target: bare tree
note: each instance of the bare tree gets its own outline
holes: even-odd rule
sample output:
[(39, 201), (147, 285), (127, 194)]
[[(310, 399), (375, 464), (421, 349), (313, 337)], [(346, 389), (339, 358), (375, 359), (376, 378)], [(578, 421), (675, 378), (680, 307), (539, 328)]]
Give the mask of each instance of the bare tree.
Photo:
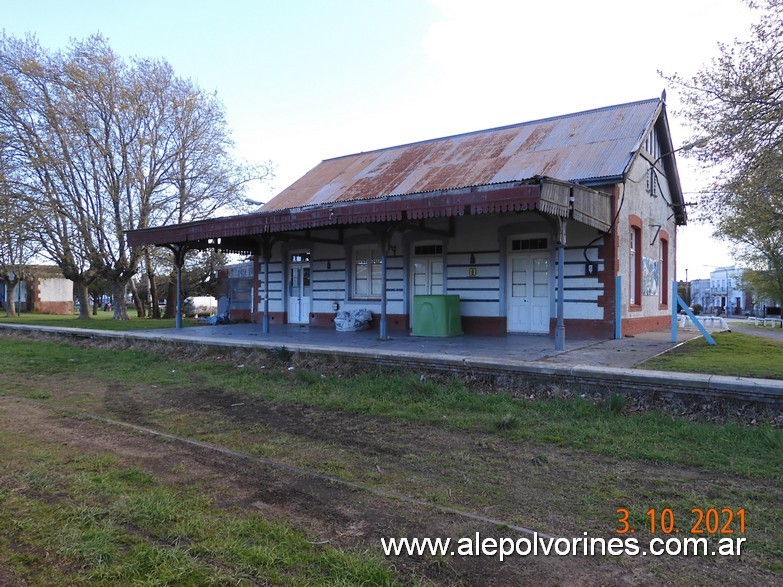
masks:
[(126, 61), (115, 54), (102, 36), (98, 35), (74, 42), (66, 52), (48, 53), (32, 38), (0, 37), (0, 132), (7, 137), (17, 158), (26, 164), (15, 180), (34, 205), (44, 226), (42, 243), (48, 255), (59, 265), (67, 277), (84, 286), (100, 275), (111, 284), (115, 319), (127, 319), (126, 287), (145, 257), (141, 248), (128, 248), (124, 232), (163, 223), (207, 217), (219, 209), (243, 202), (242, 189), (250, 177), (264, 177), (233, 161), (229, 151), (231, 144), (222, 106), (215, 96), (206, 95), (190, 82), (176, 77), (170, 65), (164, 61), (141, 59)]
[[(230, 155), (233, 146), (226, 122), (224, 109), (215, 94), (206, 94), (188, 80), (181, 80), (173, 102), (174, 116), (172, 120), (171, 137), (175, 146), (176, 160), (168, 180), (169, 188), (168, 197), (161, 200), (153, 213), (152, 225), (164, 225), (206, 219), (224, 211), (236, 213), (249, 211), (249, 205), (245, 197), (245, 187), (252, 182), (267, 182), (273, 177), (271, 162), (254, 165), (238, 162)], [(158, 312), (158, 295), (151, 256), (147, 254), (145, 259), (151, 291), (153, 316)], [(173, 317), (176, 304), (172, 303), (176, 297), (175, 272), (171, 270), (167, 295), (166, 317)]]
[(56, 82), (56, 61), (44, 52), (33, 38), (18, 39), (2, 36), (0, 40), (0, 130), (9, 159), (14, 162), (6, 180), (19, 197), (24, 198), (31, 215), (37, 219), (37, 239), (44, 255), (59, 266), (65, 277), (73, 281), (80, 304), (80, 318), (89, 318), (87, 286), (97, 277), (97, 270), (89, 260), (97, 256), (93, 243), (83, 238), (83, 232), (89, 221), (91, 207), (87, 190), (93, 183), (81, 165), (83, 153), (70, 142), (65, 122), (60, 115), (65, 97), (61, 87)]
[(38, 252), (34, 235), (36, 228), (34, 220), (27, 205), (27, 200), (13, 190), (12, 184), (5, 180), (8, 167), (8, 160), (0, 151), (0, 279), (7, 284), (7, 295), (5, 301), (6, 316), (13, 317), (17, 315), (16, 301), (16, 289), (26, 280), (28, 268)]

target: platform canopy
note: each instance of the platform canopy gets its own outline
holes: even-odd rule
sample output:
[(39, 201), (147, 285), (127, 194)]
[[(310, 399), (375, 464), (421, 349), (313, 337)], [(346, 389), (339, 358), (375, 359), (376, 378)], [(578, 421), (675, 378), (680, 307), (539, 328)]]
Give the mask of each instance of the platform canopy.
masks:
[(192, 248), (220, 245), (226, 251), (255, 252), (258, 236), (362, 224), (412, 221), (433, 218), (533, 210), (563, 218), (570, 218), (606, 232), (612, 225), (612, 198), (600, 190), (609, 191), (625, 180), (647, 137), (654, 133), (664, 156), (660, 157), (672, 197), (672, 209), (678, 223), (685, 224), (685, 210), (663, 100), (657, 98), (512, 125), (380, 149), (324, 160), (262, 207), (257, 213), (128, 232), (129, 245), (186, 244)]

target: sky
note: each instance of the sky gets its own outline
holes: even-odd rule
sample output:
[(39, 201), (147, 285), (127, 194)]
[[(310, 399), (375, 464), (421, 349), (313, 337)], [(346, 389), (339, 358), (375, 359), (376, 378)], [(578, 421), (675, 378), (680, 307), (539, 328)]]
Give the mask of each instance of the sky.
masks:
[[(741, 0), (659, 0), (651, 4), (617, 0), (550, 0), (543, 2), (524, 0), (149, 0), (119, 3), (102, 0), (39, 0), (32, 2), (0, 0), (0, 28), (12, 35), (34, 34), (47, 49), (66, 48), (70, 41), (101, 32), (120, 56), (165, 58), (181, 77), (191, 78), (205, 90), (216, 92), (224, 103), (239, 157), (252, 162), (273, 161), (276, 176), (271, 185), (255, 187), (248, 196), (265, 202), (326, 158), (660, 96), (665, 88), (673, 143), (686, 144), (690, 136), (677, 113), (680, 97), (659, 73), (690, 76), (717, 55), (717, 43), (746, 37), (755, 16)], [(707, 277), (713, 267), (734, 264), (727, 244), (710, 239), (710, 227), (692, 223), (678, 231), (677, 279)], [(677, 159), (686, 201), (695, 201), (710, 174), (682, 156)]]

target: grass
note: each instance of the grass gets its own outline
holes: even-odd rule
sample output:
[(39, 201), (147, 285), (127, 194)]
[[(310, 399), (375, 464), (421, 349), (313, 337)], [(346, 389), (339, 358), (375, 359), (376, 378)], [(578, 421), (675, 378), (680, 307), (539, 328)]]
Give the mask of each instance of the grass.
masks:
[[(0, 490), (0, 566), (11, 570), (19, 583), (62, 585), (236, 585), (266, 583), (281, 585), (404, 585), (387, 564), (374, 555), (310, 543), (306, 536), (283, 523), (267, 521), (259, 515), (236, 510), (223, 510), (191, 487), (169, 486), (139, 469), (125, 465), (110, 455), (85, 455), (31, 436), (21, 440), (6, 433), (0, 436), (0, 449), (4, 456), (4, 467), (0, 475), (1, 487), (14, 487), (14, 491)], [(35, 460), (44, 448), (46, 452), (45, 464)]]
[[(684, 517), (694, 507), (746, 507), (762, 534), (755, 534), (751, 550), (774, 573), (783, 551), (780, 504), (762, 489), (783, 483), (783, 430), (769, 426), (697, 423), (653, 412), (629, 414), (624, 396), (610, 395), (603, 404), (585, 400), (520, 400), (504, 394), (479, 395), (455, 380), (444, 383), (411, 375), (370, 372), (341, 379), (299, 367), (289, 372), (290, 353), (269, 351), (263, 371), (248, 365), (238, 370), (235, 361), (181, 361), (138, 350), (123, 351), (0, 337), (0, 395), (16, 395), (64, 407), (123, 417), (106, 402), (105, 389), (120, 387), (150, 427), (340, 477), (407, 493), (430, 501), (475, 510), (488, 505), (502, 519), (552, 532), (611, 531), (615, 526), (614, 508), (624, 506), (634, 513), (633, 523), (643, 526), (648, 508), (668, 506)], [(277, 584), (354, 584), (353, 580), (340, 583), (346, 575), (359, 584), (394, 584), (398, 579), (373, 558), (349, 564), (339, 557), (358, 554), (316, 548), (330, 563), (307, 550), (304, 555), (289, 544), (279, 553), (277, 532), (297, 534), (289, 527), (263, 530), (272, 538), (247, 542), (244, 533), (265, 520), (222, 511), (196, 492), (166, 485), (137, 468), (127, 467), (107, 456), (86, 460), (60, 456), (60, 446), (25, 446), (25, 439), (15, 439), (0, 447), (11, 463), (21, 458), (8, 448), (19, 448), (27, 460), (8, 484), (0, 478), (0, 487), (25, 485), (26, 492), (0, 493), (0, 500), (33, 499), (15, 504), (5, 521), (25, 534), (0, 534), (0, 553), (20, 535), (31, 536), (22, 548), (13, 549), (7, 563), (30, 573), (44, 567), (41, 556), (55, 551), (57, 565), (46, 564), (55, 579), (38, 575), (32, 583), (73, 584), (147, 584), (151, 575), (171, 584), (241, 584), (244, 574)], [(219, 407), (187, 409), (187, 404), (150, 410), (143, 397), (165, 395), (167, 390), (183, 390), (197, 400), (201, 390), (227, 392), (226, 400), (315, 407), (358, 415), (350, 423), (387, 430), (429, 430), (465, 434), (445, 451), (417, 439), (397, 461), (376, 457), (357, 446), (233, 418)], [(509, 467), (505, 451), (520, 452), (520, 463), (532, 462), (532, 471)], [(538, 519), (523, 504), (528, 495), (538, 496), (533, 511), (547, 503)], [(608, 457), (617, 459), (608, 476), (596, 473)], [(72, 388), (97, 390), (75, 398)], [(336, 574), (322, 576), (324, 564)], [(51, 525), (52, 535), (35, 527)], [(471, 443), (486, 450), (476, 455)], [(215, 528), (214, 539), (203, 528)]]
[[(125, 381), (160, 386), (173, 385), (206, 389), (220, 389), (233, 394), (285, 404), (300, 404), (464, 431), (498, 434), (505, 438), (566, 446), (594, 453), (693, 467), (709, 471), (783, 480), (783, 462), (774, 448), (783, 442), (783, 430), (734, 424), (711, 424), (675, 419), (657, 412), (626, 414), (622, 397), (610, 397), (606, 405), (579, 398), (568, 400), (520, 400), (505, 394), (479, 395), (455, 380), (445, 385), (413, 376), (372, 373), (346, 378), (339, 378), (294, 370), (267, 368), (260, 372), (251, 368), (238, 369), (230, 363), (200, 361), (196, 363), (177, 361), (136, 350), (85, 349), (63, 343), (21, 341), (0, 337), (0, 372), (41, 377), (47, 375), (88, 377), (109, 383)], [(32, 398), (49, 390), (28, 387), (17, 395)]]
[(735, 332), (713, 333), (717, 346), (709, 346), (703, 338), (693, 339), (669, 352), (644, 362), (638, 368), (670, 371), (700, 373), (744, 377), (783, 379), (783, 343), (751, 335)]
[[(82, 328), (102, 330), (122, 331), (175, 328), (175, 319), (164, 319), (138, 318), (135, 309), (128, 309), (130, 319), (123, 321), (113, 320), (113, 312), (99, 310), (97, 315), (90, 314), (90, 319), (86, 320), (79, 319), (78, 315), (63, 315), (28, 313), (22, 313), (16, 317), (10, 318), (4, 315), (0, 315), (0, 324), (12, 324), (74, 328)], [(205, 324), (199, 320), (185, 318), (182, 326), (195, 326)]]
[(677, 420), (656, 412), (628, 415), (622, 413), (623, 401), (611, 400), (610, 407), (582, 399), (522, 401), (504, 394), (479, 395), (456, 381), (444, 386), (427, 381), (423, 392), (421, 383), (406, 376), (361, 375), (347, 379), (325, 378), (312, 385), (292, 384), (293, 377), (271, 375), (261, 380), (251, 371), (240, 373), (224, 366), (199, 364), (193, 368), (201, 374), (207, 386), (284, 403), (296, 403), (350, 411), (396, 420), (420, 423), (464, 431), (502, 434), (505, 438), (557, 444), (600, 454), (634, 458), (654, 462), (693, 466), (706, 470), (752, 476), (765, 476), (783, 480), (783, 462), (771, 448), (783, 437), (783, 430), (766, 430), (732, 424), (718, 425)]

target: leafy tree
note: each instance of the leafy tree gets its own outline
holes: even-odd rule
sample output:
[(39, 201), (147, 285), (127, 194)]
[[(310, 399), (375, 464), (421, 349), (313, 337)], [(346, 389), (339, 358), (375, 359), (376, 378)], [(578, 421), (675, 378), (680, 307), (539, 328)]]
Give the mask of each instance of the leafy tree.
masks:
[(690, 293), (687, 284), (683, 282), (679, 282), (677, 289), (677, 294), (684, 300), (687, 305), (690, 305)]
[(183, 283), (183, 293), (184, 297), (191, 296), (203, 295), (216, 296), (218, 283), (216, 276), (219, 271), (225, 269), (227, 262), (227, 254), (221, 251), (208, 250), (191, 253), (187, 260), (183, 269), (182, 279)]
[(783, 117), (783, 0), (759, 0), (745, 2), (759, 13), (759, 21), (752, 27), (750, 38), (719, 45), (719, 55), (689, 80), (676, 75), (667, 78), (682, 90), (684, 116), (694, 130), (693, 140), (705, 145), (697, 151), (699, 161), (717, 170), (713, 183), (701, 199), (701, 219), (713, 222), (717, 235), (735, 244), (737, 257), (754, 269), (766, 273), (770, 298), (783, 299)]
[(783, 160), (780, 165), (765, 165), (744, 177), (730, 183), (719, 195), (724, 212), (716, 224), (716, 234), (726, 238), (737, 245), (735, 254), (749, 269), (744, 272), (743, 280), (758, 297), (773, 300), (783, 300), (783, 176)]
[(783, 0), (745, 1), (760, 13), (759, 21), (752, 27), (750, 39), (736, 40), (731, 44), (718, 44), (719, 55), (689, 80), (676, 75), (667, 78), (681, 88), (684, 107), (682, 112), (696, 133), (694, 142), (706, 141), (706, 147), (697, 150), (701, 161), (717, 165), (721, 168), (719, 179), (734, 178), (770, 163), (769, 157), (779, 158), (783, 135), (781, 116), (783, 109), (783, 84), (780, 74), (783, 63)]
[(754, 306), (761, 303), (779, 306), (781, 303), (780, 292), (783, 288), (783, 284), (776, 280), (779, 274), (775, 272), (746, 269), (743, 273), (742, 279), (744, 288), (751, 294)]
[(105, 304), (104, 300), (110, 296), (112, 291), (111, 284), (106, 279), (99, 277), (94, 280), (90, 285), (89, 290), (89, 297), (92, 307), (92, 315), (97, 315), (102, 306)]

